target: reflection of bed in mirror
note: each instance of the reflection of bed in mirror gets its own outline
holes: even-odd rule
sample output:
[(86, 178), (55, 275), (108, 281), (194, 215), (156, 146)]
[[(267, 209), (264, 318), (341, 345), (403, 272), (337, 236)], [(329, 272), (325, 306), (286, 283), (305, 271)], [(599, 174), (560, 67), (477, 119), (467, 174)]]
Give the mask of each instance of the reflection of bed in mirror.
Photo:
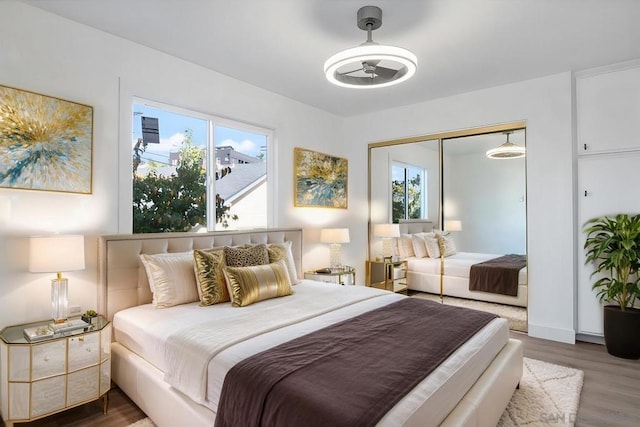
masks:
[[(305, 280), (294, 286), (292, 295), (263, 301), (240, 308), (233, 308), (229, 302), (202, 307), (195, 301), (158, 309), (153, 304), (147, 276), (140, 262), (140, 254), (154, 254), (172, 259), (196, 248), (205, 249), (226, 245), (241, 246), (261, 243), (276, 244), (289, 242), (296, 274), (301, 277), (302, 229), (274, 229), (261, 231), (206, 233), (177, 233), (101, 236), (100, 241), (100, 277), (99, 310), (114, 322), (114, 341), (112, 345), (113, 381), (160, 427), (175, 425), (212, 426), (217, 415), (223, 379), (234, 364), (274, 345), (363, 313), (367, 314), (396, 301), (420, 300), (362, 286), (339, 286)], [(510, 398), (522, 372), (522, 350), (520, 342), (509, 338), (506, 320), (495, 318), (441, 364), (444, 369), (433, 372), (390, 409), (377, 425), (495, 425)], [(229, 331), (236, 331), (222, 351), (211, 356), (194, 353), (188, 358), (181, 357), (176, 360), (202, 360), (205, 364), (185, 363), (187, 370), (177, 376), (184, 379), (191, 378), (191, 364), (208, 372), (199, 379), (195, 392), (190, 381), (182, 392), (182, 380), (175, 387), (171, 377), (182, 371), (166, 368), (176, 363), (171, 343), (183, 343), (178, 338), (184, 336), (190, 350), (195, 344), (208, 342), (207, 328), (222, 337)], [(275, 326), (256, 334), (249, 333), (257, 327), (264, 328), (265, 322), (272, 322)], [(338, 342), (333, 341), (322, 353), (326, 357)], [(296, 388), (296, 397), (305, 394)], [(196, 399), (186, 396), (194, 392)]]
[[(474, 291), (469, 289), (469, 278), (472, 265), (495, 259), (504, 255), (502, 254), (492, 254), (458, 252), (444, 258), (443, 295), (482, 301), (525, 307), (527, 306), (527, 270), (526, 266), (518, 271), (517, 295), (513, 296), (490, 292)], [(441, 262), (440, 258), (416, 257), (415, 253), (407, 257), (407, 283), (410, 290), (440, 294), (440, 274)], [(410, 239), (411, 235), (432, 231), (433, 223), (429, 220), (401, 220), (400, 229), (401, 237), (398, 241), (398, 250), (402, 255), (402, 239)]]

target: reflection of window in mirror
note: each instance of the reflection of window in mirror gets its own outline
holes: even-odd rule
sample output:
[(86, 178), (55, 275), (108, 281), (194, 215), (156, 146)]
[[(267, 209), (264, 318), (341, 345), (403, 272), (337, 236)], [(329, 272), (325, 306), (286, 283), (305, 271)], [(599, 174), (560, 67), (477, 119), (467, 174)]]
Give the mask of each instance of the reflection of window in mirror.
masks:
[(398, 223), (400, 219), (418, 219), (423, 218), (423, 212), (427, 211), (426, 205), (428, 197), (426, 190), (426, 174), (424, 168), (400, 162), (392, 162), (391, 187), (392, 195), (391, 199), (392, 205), (392, 223)]

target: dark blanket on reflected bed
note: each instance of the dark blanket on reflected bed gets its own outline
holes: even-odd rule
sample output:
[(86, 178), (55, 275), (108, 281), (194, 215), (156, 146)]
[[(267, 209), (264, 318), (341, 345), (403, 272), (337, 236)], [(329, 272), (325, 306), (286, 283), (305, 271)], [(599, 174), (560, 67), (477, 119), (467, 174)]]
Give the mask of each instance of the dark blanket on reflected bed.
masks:
[(518, 296), (518, 285), (519, 271), (526, 266), (526, 256), (522, 255), (510, 254), (470, 266), (471, 267), (469, 279), (469, 290), (488, 292), (512, 296)]
[(489, 313), (444, 305), (423, 299), (407, 298), (298, 338), (248, 358), (234, 366), (225, 377), (215, 423), (216, 427), (248, 426), (373, 426), (390, 409), (469, 338), (497, 316)]

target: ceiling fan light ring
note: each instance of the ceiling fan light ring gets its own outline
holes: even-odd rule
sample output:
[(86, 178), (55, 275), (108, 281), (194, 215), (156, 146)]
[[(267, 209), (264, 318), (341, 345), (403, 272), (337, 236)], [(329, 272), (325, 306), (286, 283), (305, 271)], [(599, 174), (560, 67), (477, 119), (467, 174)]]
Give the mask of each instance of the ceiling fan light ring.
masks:
[[(324, 68), (326, 78), (332, 83), (339, 86), (353, 88), (367, 88), (386, 87), (400, 83), (412, 77), (415, 73), (417, 69), (417, 58), (413, 53), (406, 49), (394, 46), (374, 44), (364, 44), (359, 46), (341, 51), (335, 54), (325, 61)], [(366, 78), (347, 78), (337, 73), (340, 68), (349, 64), (384, 60), (396, 62), (402, 66), (398, 71), (397, 78), (390, 80), (385, 80), (377, 82), (368, 82)]]
[(486, 151), (486, 156), (487, 158), (500, 160), (513, 159), (525, 157), (526, 153), (526, 148), (509, 142), (505, 142), (505, 143), (495, 148)]

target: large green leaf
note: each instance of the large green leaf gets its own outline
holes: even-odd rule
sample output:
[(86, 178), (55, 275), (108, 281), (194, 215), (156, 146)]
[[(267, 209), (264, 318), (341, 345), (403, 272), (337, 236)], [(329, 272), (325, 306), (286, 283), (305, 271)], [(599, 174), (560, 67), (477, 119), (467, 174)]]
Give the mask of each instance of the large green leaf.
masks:
[(619, 214), (614, 217), (600, 217), (589, 220), (584, 226), (583, 231), (586, 235), (584, 247), (585, 251), (585, 264), (594, 263), (594, 270), (591, 277), (598, 277), (592, 287), (601, 302), (617, 302), (622, 309), (633, 306), (636, 298), (640, 296), (638, 272), (640, 268), (640, 215)]

